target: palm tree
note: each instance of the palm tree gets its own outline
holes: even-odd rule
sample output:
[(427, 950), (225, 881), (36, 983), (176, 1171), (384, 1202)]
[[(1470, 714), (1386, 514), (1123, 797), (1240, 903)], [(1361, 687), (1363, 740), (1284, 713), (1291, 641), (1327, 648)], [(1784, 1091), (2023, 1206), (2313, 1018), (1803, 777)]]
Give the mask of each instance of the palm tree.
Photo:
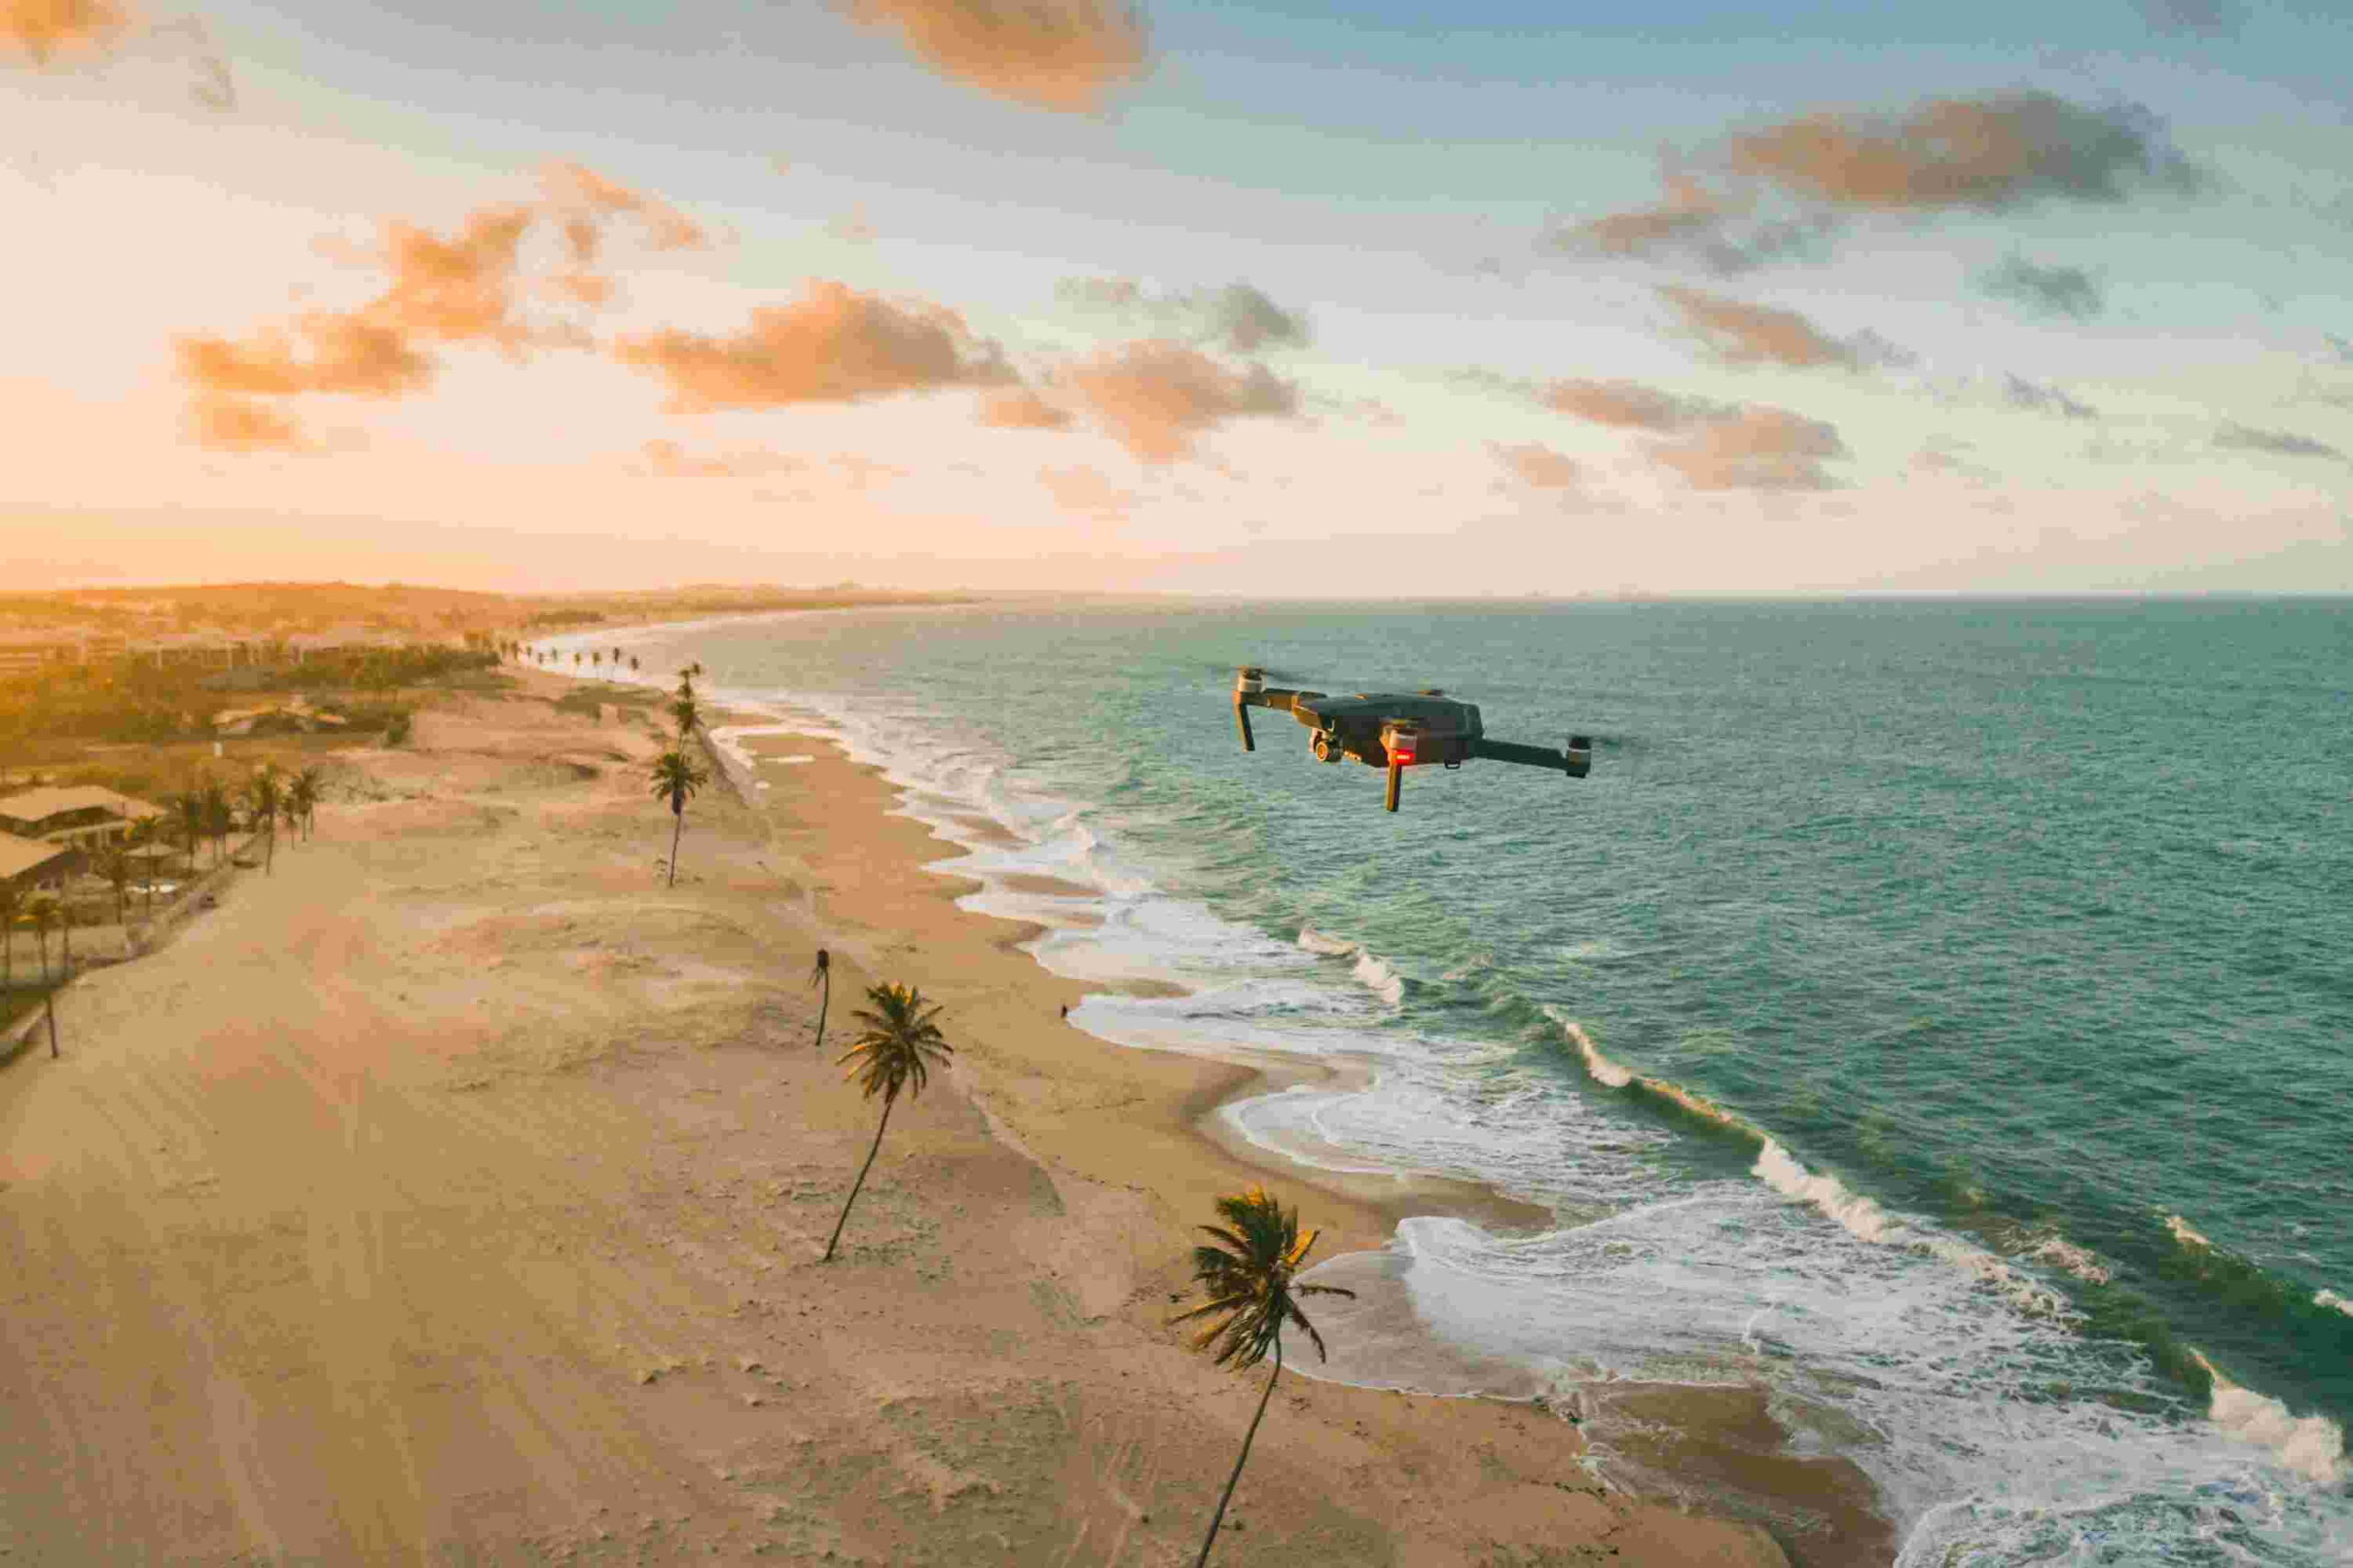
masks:
[(935, 1059), (943, 1064), (952, 1051), (937, 1026), (939, 1006), (926, 1006), (915, 987), (880, 983), (867, 990), (872, 1007), (852, 1015), (864, 1030), (840, 1063), (857, 1062), (849, 1075), (858, 1080), (864, 1094), (870, 1099), (880, 1092), (885, 1101), (876, 1137), (826, 1247), (824, 1261), (831, 1261), (850, 1210), (875, 1159), (892, 1109), (902, 1092), (919, 1093), (924, 1086), (928, 1067)]
[(172, 796), (172, 803), (178, 814), (189, 859), (189, 871), (192, 878), (195, 872), (197, 846), (202, 834), (206, 814), (203, 798), (199, 789), (193, 789)]
[(44, 892), (35, 894), (28, 903), (27, 914), (36, 935), (39, 949), (42, 984), (45, 988), (51, 981), (47, 954), (47, 935), (56, 920), (57, 902), (53, 894)]
[(214, 841), (216, 869), (226, 855), (228, 838), (234, 827), (233, 812), (226, 787), (220, 780), (208, 778), (201, 788), (200, 795), (206, 832)]
[(617, 668), (622, 661), (624, 656), (622, 649), (617, 646), (611, 650), (610, 657)]
[(0, 996), (13, 991), (13, 932), (25, 908), (25, 898), (21, 890), (13, 884), (0, 882)]
[(628, 661), (631, 670), (634, 673), (640, 669), (640, 661), (637, 656), (631, 655)]
[(324, 792), (324, 776), (318, 765), (303, 767), (295, 776), (289, 786), (289, 798), (298, 807), (306, 840), (313, 833), (315, 810)]
[(266, 834), (265, 873), (268, 876), (274, 869), (274, 846), (278, 808), (283, 795), (275, 769), (266, 766), (249, 781), (244, 792), (250, 820), (257, 830)]
[(810, 981), (811, 985), (822, 985), (820, 1012), (816, 1026), (815, 1048), (822, 1051), (824, 1029), (830, 999), (830, 957), (827, 949), (821, 948), (816, 950), (814, 963)]
[(302, 815), (302, 807), (295, 798), (290, 781), (278, 802), (278, 816), (290, 831), (299, 835)]
[(1354, 1292), (1337, 1287), (1295, 1284), (1294, 1278), (1319, 1233), (1299, 1233), (1296, 1210), (1287, 1212), (1262, 1187), (1255, 1185), (1245, 1192), (1219, 1197), (1215, 1206), (1227, 1225), (1199, 1227), (1221, 1244), (1194, 1248), (1194, 1280), (1207, 1302), (1170, 1320), (1172, 1324), (1202, 1317), (1213, 1318), (1193, 1336), (1192, 1348), (1218, 1347), (1214, 1364), (1245, 1369), (1258, 1364), (1272, 1348), (1275, 1364), (1194, 1567), (1204, 1567), (1282, 1367), (1281, 1329), (1287, 1321), (1307, 1334), (1322, 1359), (1326, 1358), (1324, 1341), (1292, 1298), (1297, 1295), (1331, 1294), (1353, 1297)]
[(699, 717), (699, 708), (691, 696), (680, 696), (674, 699), (668, 710), (677, 725), (681, 744), (689, 737)]
[(674, 814), (674, 841), (667, 869), (667, 885), (675, 885), (676, 858), (686, 801), (708, 780), (708, 774), (680, 750), (673, 748), (657, 758), (652, 770), (653, 795), (667, 799)]
[(98, 875), (111, 885), (115, 894), (118, 911), (118, 924), (121, 926), (125, 957), (131, 955), (131, 934), (127, 915), (127, 892), (134, 864), (125, 846), (108, 845), (93, 852), (92, 863)]
[(601, 650), (591, 651), (590, 657), (590, 662), (593, 668), (601, 669), (605, 655)]

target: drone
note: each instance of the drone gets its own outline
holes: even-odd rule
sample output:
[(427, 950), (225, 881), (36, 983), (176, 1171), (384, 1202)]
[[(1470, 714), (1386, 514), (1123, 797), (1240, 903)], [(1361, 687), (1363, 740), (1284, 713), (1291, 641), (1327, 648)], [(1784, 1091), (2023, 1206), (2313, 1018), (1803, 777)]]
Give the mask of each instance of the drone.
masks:
[(1312, 733), (1309, 750), (1319, 762), (1336, 763), (1349, 757), (1387, 771), (1386, 811), (1398, 812), (1404, 770), (1411, 767), (1438, 765), (1452, 771), (1475, 757), (1557, 769), (1581, 779), (1591, 770), (1591, 737), (1572, 734), (1563, 752), (1485, 739), (1479, 708), (1430, 687), (1414, 694), (1359, 693), (1336, 697), (1318, 691), (1268, 687), (1263, 668), (1244, 665), (1238, 672), (1233, 688), (1233, 710), (1244, 751), (1256, 751), (1248, 712), (1254, 707), (1287, 711)]

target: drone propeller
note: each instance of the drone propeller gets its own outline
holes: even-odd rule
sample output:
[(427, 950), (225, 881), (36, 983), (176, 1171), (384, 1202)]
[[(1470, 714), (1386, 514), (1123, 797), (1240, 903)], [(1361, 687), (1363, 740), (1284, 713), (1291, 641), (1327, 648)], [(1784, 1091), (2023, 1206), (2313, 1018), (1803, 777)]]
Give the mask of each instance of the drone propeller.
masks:
[(1204, 666), (1209, 673), (1222, 676), (1230, 676), (1243, 670), (1254, 671), (1263, 681), (1280, 686), (1304, 685), (1312, 678), (1253, 663), (1245, 664)]

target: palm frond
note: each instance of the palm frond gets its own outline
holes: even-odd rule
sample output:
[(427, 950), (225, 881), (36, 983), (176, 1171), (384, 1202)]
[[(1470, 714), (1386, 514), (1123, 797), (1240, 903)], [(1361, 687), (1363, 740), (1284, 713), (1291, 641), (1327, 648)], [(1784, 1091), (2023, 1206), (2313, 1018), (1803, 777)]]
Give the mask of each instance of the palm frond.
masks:
[(889, 1102), (904, 1092), (919, 1092), (926, 1085), (928, 1067), (944, 1062), (953, 1051), (937, 1024), (942, 1006), (925, 1003), (916, 988), (887, 983), (870, 987), (867, 993), (870, 1006), (852, 1014), (861, 1031), (836, 1064), (851, 1067), (848, 1076), (858, 1082), (867, 1097), (880, 1094)]

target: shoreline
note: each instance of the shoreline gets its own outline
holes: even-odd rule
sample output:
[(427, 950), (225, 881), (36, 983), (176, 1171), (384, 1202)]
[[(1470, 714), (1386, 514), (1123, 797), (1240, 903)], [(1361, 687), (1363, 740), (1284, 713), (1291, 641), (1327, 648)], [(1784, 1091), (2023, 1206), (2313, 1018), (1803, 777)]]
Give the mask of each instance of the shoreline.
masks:
[[(688, 809), (675, 888), (654, 877), (672, 825), (642, 778), (666, 738), (642, 710), (558, 710), (571, 680), (526, 670), (507, 695), (449, 698), (420, 711), (411, 748), (348, 753), (313, 842), (282, 846), (274, 875), (243, 877), (166, 947), (77, 985), (63, 1061), (22, 1060), (0, 1078), (0, 1356), (10, 1465), (0, 1469), (0, 1547), (25, 1561), (701, 1561), (1142, 1568), (1190, 1560), (1262, 1387), (1209, 1365), (1165, 1321), (1189, 1286), (1188, 1250), (1216, 1196), (1261, 1178), (1327, 1234), (1317, 1258), (1377, 1251), (1428, 1195), (1269, 1167), (1263, 1150), (1222, 1148), (1199, 1124), (1217, 1106), (1264, 1088), (1264, 1065), (1113, 1046), (1060, 1022), (1056, 1009), (1101, 986), (1056, 978), (1017, 945), (1021, 924), (958, 906), (970, 879), (932, 869), (943, 840), (896, 807), (896, 787), (826, 745), (744, 803), (708, 789)], [(1732, 1479), (1709, 1500), (1647, 1502), (1597, 1485), (1572, 1422), (1533, 1404), (1286, 1381), (1251, 1453), (1217, 1561), (1309, 1568), (1492, 1568), (1564, 1552), (1649, 1565), (1841, 1568), (1893, 1555), (1837, 1466), (1754, 1451), (1774, 1431), (1760, 1411), (1698, 1390), (1662, 1390), (1643, 1418), (1675, 1429), (1670, 1462), (1711, 1462)], [(818, 1261), (877, 1121), (838, 1065), (862, 985), (911, 982), (944, 1006), (953, 1063), (897, 1108), (832, 1263)], [(809, 961), (828, 948), (836, 986), (820, 1053)]]

